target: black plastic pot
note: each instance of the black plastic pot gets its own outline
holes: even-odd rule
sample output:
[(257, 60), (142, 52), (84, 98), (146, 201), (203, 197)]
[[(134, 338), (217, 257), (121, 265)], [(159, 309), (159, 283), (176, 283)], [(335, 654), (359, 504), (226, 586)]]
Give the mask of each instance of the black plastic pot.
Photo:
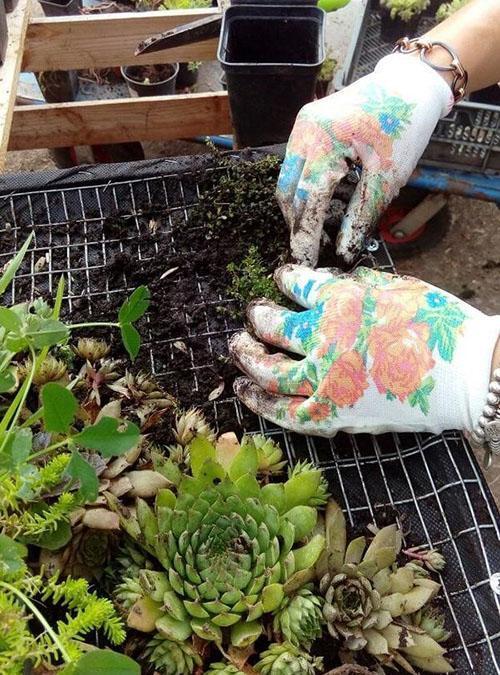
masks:
[(177, 76), (176, 83), (176, 87), (180, 89), (194, 86), (198, 80), (199, 72), (198, 67), (193, 68), (189, 68), (189, 62), (180, 62), (179, 65), (179, 70)]
[(120, 68), (123, 77), (127, 83), (130, 94), (133, 97), (155, 96), (175, 94), (176, 80), (179, 69), (179, 63), (165, 64), (165, 67), (169, 67), (170, 75), (161, 81), (152, 83), (144, 83), (143, 72), (149, 66), (128, 66)]
[(483, 103), (498, 106), (500, 106), (500, 85), (495, 84), (472, 93), (469, 97), (470, 101), (479, 103)]
[(420, 18), (420, 14), (415, 14), (407, 23), (398, 17), (394, 19), (391, 18), (389, 9), (381, 6), (381, 39), (385, 42), (395, 43), (400, 37), (413, 37), (416, 35)]
[(36, 75), (37, 80), (46, 102), (51, 103), (55, 103), (70, 102), (75, 100), (79, 90), (79, 83), (77, 71), (44, 71)]
[(39, 0), (45, 16), (53, 16), (74, 15), (79, 14), (82, 6), (82, 0)]
[(297, 114), (301, 107), (314, 98), (316, 79), (325, 56), (324, 43), (325, 12), (312, 5), (298, 5), (291, 3), (286, 5), (234, 5), (228, 8), (224, 15), (218, 50), (218, 58), (225, 72), (236, 143), (237, 147), (258, 146), (287, 141)]
[(4, 4), (6, 13), (9, 13), (13, 11), (16, 7), (18, 3), (18, 0), (4, 0)]
[(5, 56), (8, 39), (8, 29), (5, 8), (3, 0), (0, 0), (0, 65), (3, 63)]

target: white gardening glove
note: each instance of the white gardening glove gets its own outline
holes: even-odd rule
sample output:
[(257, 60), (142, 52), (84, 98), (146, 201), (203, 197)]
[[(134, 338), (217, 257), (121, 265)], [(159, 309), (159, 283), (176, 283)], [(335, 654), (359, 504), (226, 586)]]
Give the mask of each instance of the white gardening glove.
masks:
[(342, 224), (337, 243), (337, 252), (350, 262), (362, 247), (366, 236), (388, 205), (407, 182), (426, 146), (439, 119), (447, 114), (454, 103), (450, 87), (437, 72), (417, 58), (401, 54), (391, 54), (380, 61), (373, 72), (333, 95), (308, 104), (300, 111), (291, 134), (278, 183), (277, 197), (291, 232), (291, 253), (297, 261), (312, 266), (317, 263), (323, 224), (335, 186), (354, 163), (361, 163), (363, 167), (360, 180), (352, 197)]
[(271, 353), (247, 332), (236, 335), (231, 341), (230, 350), (235, 362), (247, 376), (235, 381), (235, 393), (252, 411), (286, 428), (302, 433), (330, 437), (340, 430), (351, 432), (424, 431), (437, 433), (447, 429), (471, 430), (477, 423), (487, 397), (492, 357), (500, 331), (500, 316), (489, 317), (450, 294), (419, 280), (360, 268), (350, 275), (289, 265), (277, 270), (276, 281), (282, 292), (308, 310), (299, 312), (291, 311), (265, 300), (252, 302), (248, 310), (248, 317), (254, 332), (261, 340), (303, 357), (295, 360), (282, 353)]

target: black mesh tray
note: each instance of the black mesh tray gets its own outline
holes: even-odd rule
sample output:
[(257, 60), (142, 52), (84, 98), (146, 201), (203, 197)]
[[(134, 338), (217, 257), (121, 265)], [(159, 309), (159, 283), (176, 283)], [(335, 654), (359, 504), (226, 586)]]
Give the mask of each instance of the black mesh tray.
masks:
[[(440, 436), (417, 434), (387, 434), (379, 437), (338, 435), (334, 440), (316, 439), (288, 433), (247, 412), (227, 391), (227, 397), (211, 402), (215, 419), (233, 417), (247, 430), (267, 433), (280, 442), (292, 463), (307, 457), (324, 469), (335, 497), (344, 505), (349, 523), (358, 529), (373, 521), (380, 522), (394, 510), (401, 515), (412, 542), (439, 547), (449, 561), (443, 575), (443, 605), (446, 611), (448, 627), (454, 632), (449, 647), (457, 673), (500, 674), (500, 597), (492, 590), (491, 576), (500, 571), (499, 522), (497, 509), (470, 448), (460, 432), (448, 432)], [(143, 267), (155, 254), (155, 245), (143, 237), (141, 212), (163, 199), (163, 216), (156, 235), (171, 242), (172, 252), (183, 230), (171, 226), (181, 218), (188, 228), (188, 215), (199, 194), (192, 168), (210, 170), (212, 161), (210, 156), (97, 167), (0, 177), (0, 241), (10, 243), (11, 251), (0, 256), (1, 267), (33, 230), (36, 236), (8, 300), (25, 300), (35, 292), (54, 293), (59, 276), (65, 275), (67, 283), (66, 311), (70, 312), (77, 302), (92, 311), (91, 297), (121, 298), (132, 289), (124, 274), (120, 283), (110, 284), (105, 273), (106, 262), (119, 250), (133, 251)], [(184, 376), (196, 390), (200, 371), (227, 351), (227, 340), (237, 327), (233, 323), (214, 329), (211, 318), (217, 306), (229, 302), (227, 298), (211, 296), (209, 279), (195, 278), (206, 323), (195, 335), (202, 352), (191, 354)], [(154, 374), (171, 390), (176, 390), (172, 363), (156, 363), (153, 346), (157, 343), (154, 318), (149, 316), (142, 330)], [(367, 253), (361, 262), (387, 270), (394, 269), (385, 247), (380, 245), (377, 252)], [(102, 220), (111, 214), (123, 214), (123, 235), (107, 235)], [(50, 251), (43, 268), (35, 264)]]

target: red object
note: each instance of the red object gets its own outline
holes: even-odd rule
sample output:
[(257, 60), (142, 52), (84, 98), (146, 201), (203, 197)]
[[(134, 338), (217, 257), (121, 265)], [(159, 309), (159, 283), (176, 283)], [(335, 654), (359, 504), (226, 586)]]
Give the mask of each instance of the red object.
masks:
[(427, 223), (425, 223), (413, 233), (406, 235), (402, 238), (394, 236), (391, 230), (399, 222), (411, 211), (413, 207), (408, 207), (396, 206), (390, 205), (382, 217), (379, 226), (380, 233), (384, 240), (387, 243), (395, 246), (408, 243), (416, 240), (423, 235), (427, 227)]

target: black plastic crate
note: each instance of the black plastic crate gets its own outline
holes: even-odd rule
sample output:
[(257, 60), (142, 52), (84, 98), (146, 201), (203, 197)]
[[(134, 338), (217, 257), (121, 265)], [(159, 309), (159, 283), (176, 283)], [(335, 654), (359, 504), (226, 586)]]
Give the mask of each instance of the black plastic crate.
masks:
[[(265, 433), (281, 444), (291, 465), (306, 458), (323, 468), (334, 497), (342, 504), (349, 524), (355, 529), (380, 520), (384, 513), (395, 511), (402, 515), (404, 528), (415, 542), (440, 548), (448, 561), (442, 576), (442, 598), (448, 628), (454, 632), (448, 648), (458, 674), (500, 675), (500, 597), (493, 589), (494, 574), (500, 572), (500, 515), (471, 449), (461, 433), (452, 431), (439, 435), (420, 434), (348, 435), (340, 432), (333, 440), (303, 436), (288, 432), (250, 413), (228, 390), (220, 398), (205, 405), (216, 420), (233, 418), (248, 432)], [(126, 165), (105, 165), (0, 178), (0, 240), (11, 248), (0, 256), (1, 268), (32, 231), (35, 238), (6, 302), (27, 300), (35, 293), (55, 293), (60, 275), (67, 279), (64, 309), (68, 314), (78, 305), (92, 316), (92, 299), (104, 296), (113, 305), (133, 289), (125, 274), (111, 284), (106, 277), (107, 264), (116, 252), (129, 251), (137, 256), (137, 266), (146, 266), (157, 253), (154, 241), (145, 241), (143, 214), (154, 204), (158, 214), (157, 242), (166, 240), (174, 256), (177, 244), (189, 225), (189, 213), (198, 200), (200, 172), (213, 170), (211, 157), (154, 160)], [(152, 371), (166, 388), (174, 392), (181, 378), (195, 389), (199, 387), (199, 373), (227, 351), (228, 338), (242, 326), (228, 319), (221, 328), (211, 323), (212, 310), (232, 301), (212, 292), (209, 277), (192, 278), (200, 299), (200, 322), (195, 335), (197, 342), (181, 372), (174, 368), (175, 360), (159, 362), (155, 357), (155, 345), (163, 341), (153, 316), (147, 315), (141, 330)], [(394, 268), (385, 246), (372, 241), (372, 252), (366, 252), (359, 263), (388, 271)], [(175, 352), (174, 342), (182, 338), (187, 344), (194, 336), (189, 328), (166, 340)], [(107, 230), (106, 218), (112, 214), (120, 229)], [(46, 261), (43, 267), (36, 265), (43, 255)], [(169, 255), (165, 256), (165, 270), (169, 267)], [(242, 156), (233, 152), (234, 162)], [(251, 157), (262, 156), (257, 150)]]
[[(419, 164), (451, 169), (496, 174), (500, 173), (500, 106), (496, 106), (464, 101), (455, 106), (448, 116), (439, 121)], [(377, 62), (392, 51), (394, 44), (383, 42), (380, 36), (380, 14), (371, 10), (368, 3), (358, 39), (353, 52), (354, 56), (346, 71), (344, 83), (346, 85), (373, 71)], [(419, 34), (424, 33), (434, 25), (434, 20), (428, 17), (422, 17), (419, 26)]]

